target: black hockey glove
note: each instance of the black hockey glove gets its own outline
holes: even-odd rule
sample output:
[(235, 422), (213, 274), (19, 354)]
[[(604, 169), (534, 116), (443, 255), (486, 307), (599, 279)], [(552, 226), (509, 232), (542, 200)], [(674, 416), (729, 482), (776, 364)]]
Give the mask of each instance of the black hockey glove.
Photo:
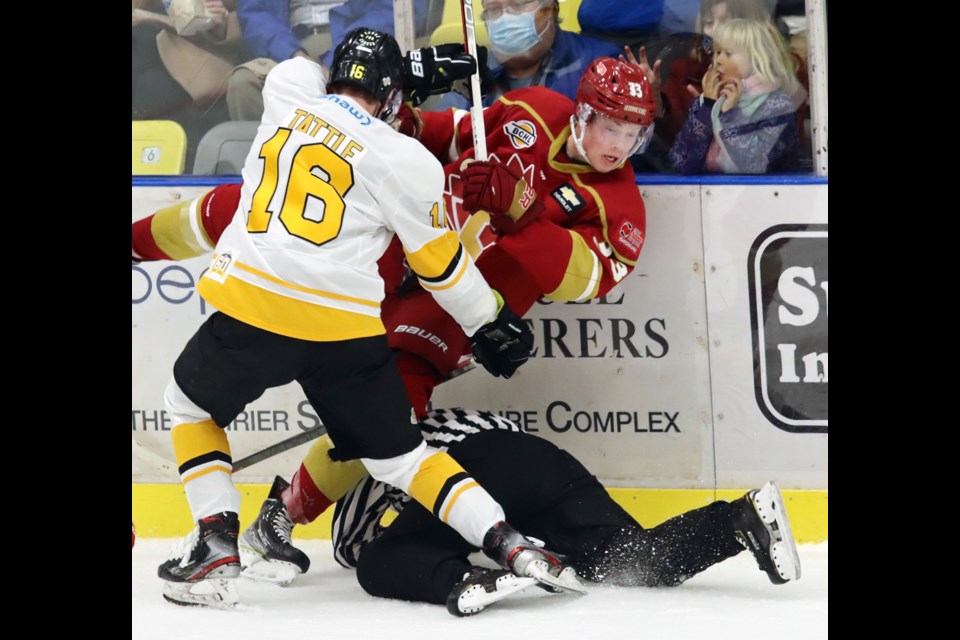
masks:
[[(410, 50), (404, 57), (404, 99), (411, 102), (414, 106), (419, 106), (431, 95), (446, 93), (451, 90), (451, 86), (457, 81), (467, 79), (476, 71), (476, 63), (472, 57), (465, 53), (463, 44), (445, 44), (436, 46)], [(486, 69), (486, 49), (478, 46), (478, 55), (482, 69)]]
[(526, 322), (514, 313), (497, 293), (498, 301), (502, 302), (496, 319), (480, 327), (470, 340), (474, 357), (493, 376), (509, 379), (521, 365), (527, 361), (533, 346), (533, 334)]

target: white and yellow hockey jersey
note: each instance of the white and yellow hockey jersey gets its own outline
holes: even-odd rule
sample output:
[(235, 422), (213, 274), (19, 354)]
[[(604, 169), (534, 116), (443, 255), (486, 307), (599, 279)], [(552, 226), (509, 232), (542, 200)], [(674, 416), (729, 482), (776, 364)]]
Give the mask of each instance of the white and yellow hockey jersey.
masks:
[(376, 265), (395, 232), (400, 237), (409, 263), (423, 285), (469, 334), (496, 317), (498, 302), (453, 231), (446, 229), (442, 195), (444, 175), (440, 162), (415, 140), (399, 133), (369, 113), (350, 97), (327, 93), (321, 66), (300, 57), (281, 62), (268, 74), (263, 91), (265, 113), (242, 170), (243, 184), (238, 211), (216, 245), (212, 264), (197, 284), (201, 296), (217, 309), (247, 323), (285, 336), (314, 341), (333, 341), (385, 334), (379, 314), (385, 288)]

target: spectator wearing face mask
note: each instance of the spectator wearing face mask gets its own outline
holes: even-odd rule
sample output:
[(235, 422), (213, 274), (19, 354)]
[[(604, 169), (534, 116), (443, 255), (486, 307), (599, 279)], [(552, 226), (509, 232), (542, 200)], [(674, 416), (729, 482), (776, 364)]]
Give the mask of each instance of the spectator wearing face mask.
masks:
[[(487, 63), (493, 77), (493, 83), (485, 93), (482, 105), (489, 106), (507, 91), (533, 86), (545, 86), (575, 100), (579, 80), (591, 60), (606, 56), (617, 58), (623, 51), (615, 44), (560, 29), (559, 6), (558, 0), (483, 0), (481, 17), (489, 35), (491, 55)], [(460, 95), (452, 92), (439, 101), (439, 109), (456, 108), (469, 108), (470, 100)]]

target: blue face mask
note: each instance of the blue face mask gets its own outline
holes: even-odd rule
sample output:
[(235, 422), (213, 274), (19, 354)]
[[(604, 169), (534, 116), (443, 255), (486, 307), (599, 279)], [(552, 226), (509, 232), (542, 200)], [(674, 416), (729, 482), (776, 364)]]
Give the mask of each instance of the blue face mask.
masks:
[(499, 18), (485, 22), (491, 45), (495, 52), (507, 57), (515, 56), (525, 52), (540, 42), (542, 34), (537, 32), (535, 22), (535, 11), (514, 15), (504, 12)]

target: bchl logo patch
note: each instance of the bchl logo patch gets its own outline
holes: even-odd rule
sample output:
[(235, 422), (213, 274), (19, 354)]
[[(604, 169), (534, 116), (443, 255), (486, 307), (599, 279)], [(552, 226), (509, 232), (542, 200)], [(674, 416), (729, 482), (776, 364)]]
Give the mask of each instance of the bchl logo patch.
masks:
[(571, 216), (578, 212), (584, 205), (584, 200), (569, 183), (566, 183), (553, 191), (549, 194), (556, 200), (567, 215)]
[(503, 126), (503, 130), (514, 147), (519, 150), (531, 147), (536, 142), (537, 136), (536, 129), (533, 123), (527, 120), (512, 121)]
[(616, 238), (626, 247), (634, 253), (638, 253), (643, 243), (643, 235), (640, 229), (636, 227), (630, 222), (622, 222)]
[(759, 373), (754, 378), (756, 400), (762, 413), (777, 428), (794, 433), (828, 433), (828, 353), (827, 308), (828, 292), (827, 225), (819, 224), (776, 225), (759, 234), (749, 251), (748, 272), (754, 368)]

